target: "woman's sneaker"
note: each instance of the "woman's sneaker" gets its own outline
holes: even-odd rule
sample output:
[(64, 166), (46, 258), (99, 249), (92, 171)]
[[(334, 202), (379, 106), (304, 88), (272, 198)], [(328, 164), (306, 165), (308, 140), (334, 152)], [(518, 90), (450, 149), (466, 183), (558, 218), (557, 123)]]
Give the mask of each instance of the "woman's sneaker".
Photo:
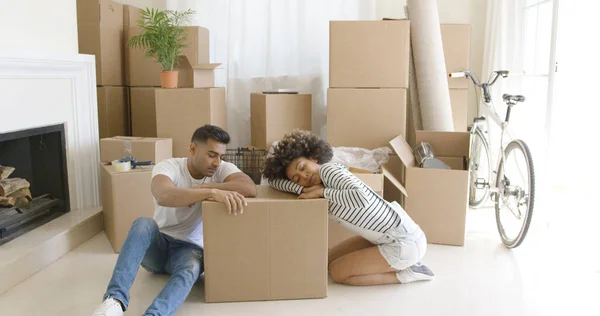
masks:
[(435, 274), (426, 266), (418, 262), (418, 263), (406, 269), (402, 270), (396, 272), (396, 276), (402, 284), (414, 282), (419, 281), (426, 281), (431, 280), (435, 278)]

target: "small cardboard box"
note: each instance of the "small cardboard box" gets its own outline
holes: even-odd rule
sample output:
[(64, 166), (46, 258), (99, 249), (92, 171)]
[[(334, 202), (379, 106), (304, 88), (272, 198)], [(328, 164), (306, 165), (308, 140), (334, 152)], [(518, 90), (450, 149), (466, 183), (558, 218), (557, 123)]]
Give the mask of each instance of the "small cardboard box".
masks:
[(139, 166), (135, 169), (125, 172), (118, 172), (110, 165), (102, 165), (101, 170), (102, 194), (104, 225), (104, 229), (108, 239), (112, 247), (116, 253), (120, 252), (122, 246), (126, 238), (132, 223), (139, 217), (153, 217), (154, 211), (154, 205), (150, 187), (153, 166)]
[(180, 56), (177, 68), (180, 72), (178, 86), (180, 88), (215, 88), (214, 71), (221, 63), (208, 63), (198, 64), (191, 60), (186, 55)]
[[(143, 87), (141, 86), (154, 87), (161, 87), (160, 80), (161, 65), (157, 63), (155, 59), (151, 58), (145, 56), (144, 50), (137, 48), (131, 48), (126, 44), (126, 77), (128, 86)], [(187, 46), (182, 48), (181, 55), (186, 57), (190, 65), (209, 64), (209, 33), (208, 29), (197, 26), (184, 27), (187, 35)], [(193, 87), (189, 71), (180, 71), (179, 76), (179, 87)], [(131, 25), (127, 31), (127, 39), (140, 33), (140, 29)], [(180, 70), (177, 66), (174, 70)]]
[(133, 156), (138, 161), (152, 161), (153, 165), (161, 161), (173, 157), (172, 152), (172, 140), (168, 138), (149, 138), (116, 136), (118, 137), (106, 138), (100, 140), (100, 160), (103, 162), (109, 162), (120, 159), (127, 156)]
[(389, 146), (389, 140), (400, 134), (406, 135), (406, 121), (407, 89), (328, 89), (327, 102), (327, 140), (332, 146), (359, 147), (369, 149)]
[(157, 134), (160, 137), (173, 139), (173, 153), (174, 157), (187, 157), (189, 154), (189, 148), (194, 131), (198, 128), (206, 124), (216, 125), (226, 130), (227, 128), (227, 119), (225, 97), (225, 88), (185, 88), (183, 89), (159, 89), (155, 90), (156, 106)]
[(120, 86), (124, 85), (124, 72), (123, 27), (123, 5), (109, 0), (77, 0), (77, 13), (79, 53), (95, 55), (96, 69), (96, 85), (101, 86)]
[[(377, 194), (383, 197), (384, 187), (384, 175), (382, 174), (365, 173), (362, 171), (352, 168), (348, 169), (355, 174), (354, 175), (366, 184)], [(338, 244), (343, 241), (356, 235), (340, 225), (336, 223), (331, 219), (329, 219), (328, 226), (328, 246), (330, 249)]]
[(242, 215), (234, 216), (228, 214), (223, 203), (203, 202), (203, 208), (205, 271), (205, 302), (213, 302), (253, 301), (289, 299), (322, 298), (327, 296), (328, 271), (327, 262), (327, 214), (328, 202), (324, 199), (299, 200), (295, 195), (277, 191), (266, 186), (257, 186), (257, 198), (247, 198), (248, 205)]
[(285, 133), (291, 132), (295, 129), (312, 131), (312, 96), (309, 94), (273, 94), (251, 93), (251, 128), (252, 146), (262, 149), (268, 150), (274, 142), (282, 139)]
[(383, 20), (381, 21), (330, 21), (330, 27), (329, 88), (408, 88), (409, 67), (410, 23), (406, 20)]
[(453, 170), (419, 168), (416, 164), (411, 148), (401, 135), (393, 139), (390, 144), (406, 167), (405, 181), (406, 197), (404, 208), (411, 217), (424, 231), (429, 243), (464, 246), (466, 216), (468, 208), (469, 182), (468, 163), (464, 161), (469, 158), (470, 136), (469, 132), (448, 132), (416, 131), (416, 142), (426, 141), (431, 144), (436, 157), (450, 165)]
[(131, 87), (129, 91), (131, 112), (131, 116), (132, 136), (145, 137), (157, 137), (156, 120), (155, 90), (161, 88), (147, 87)]
[[(462, 72), (470, 69), (470, 25), (466, 24), (441, 24), (441, 28), (442, 42), (445, 59), (446, 70), (448, 74), (454, 72)], [(448, 78), (448, 84), (450, 89), (467, 89), (471, 81), (464, 78)]]
[(127, 93), (127, 89), (124, 87), (97, 87), (98, 111), (98, 119), (99, 137), (103, 138), (121, 135), (130, 135), (129, 120), (129, 111)]

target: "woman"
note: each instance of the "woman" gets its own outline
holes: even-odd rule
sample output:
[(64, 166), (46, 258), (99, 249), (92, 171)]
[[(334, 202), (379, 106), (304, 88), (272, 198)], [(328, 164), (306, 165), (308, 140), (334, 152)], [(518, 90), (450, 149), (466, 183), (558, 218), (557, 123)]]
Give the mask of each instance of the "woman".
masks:
[(329, 251), (329, 269), (333, 280), (338, 283), (357, 286), (415, 282), (434, 279), (434, 275), (429, 268), (420, 263), (426, 251), (427, 243), (425, 235), (420, 228), (396, 202), (388, 203), (340, 164), (330, 162), (334, 152), (329, 144), (316, 135), (305, 131), (296, 131), (287, 135), (277, 144), (271, 157), (267, 159), (264, 174), (271, 186), (278, 190), (298, 194), (300, 199), (323, 198), (329, 199), (329, 216), (335, 221), (358, 235), (343, 242)]

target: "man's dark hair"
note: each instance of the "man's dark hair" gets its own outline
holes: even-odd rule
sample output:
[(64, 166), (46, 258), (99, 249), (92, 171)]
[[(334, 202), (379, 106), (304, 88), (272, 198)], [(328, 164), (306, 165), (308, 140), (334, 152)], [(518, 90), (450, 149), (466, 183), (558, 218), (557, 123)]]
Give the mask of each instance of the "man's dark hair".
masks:
[(312, 158), (316, 160), (318, 164), (323, 164), (329, 162), (333, 156), (333, 151), (331, 146), (324, 140), (317, 135), (308, 131), (297, 130), (286, 134), (282, 140), (278, 142), (274, 149), (273, 155), (266, 160), (263, 172), (263, 176), (269, 180), (282, 179), (286, 179), (286, 168), (293, 160), (299, 157)]
[(230, 135), (226, 131), (219, 127), (214, 125), (209, 125), (207, 124), (195, 130), (191, 140), (193, 142), (199, 142), (206, 143), (209, 138), (211, 138), (221, 143), (226, 144), (230, 143)]

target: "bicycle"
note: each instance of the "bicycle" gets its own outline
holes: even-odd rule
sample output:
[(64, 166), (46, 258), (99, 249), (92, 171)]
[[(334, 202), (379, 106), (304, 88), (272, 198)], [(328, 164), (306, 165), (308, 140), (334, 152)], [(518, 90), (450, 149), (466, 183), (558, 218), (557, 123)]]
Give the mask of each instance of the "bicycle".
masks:
[[(510, 71), (494, 71), (487, 82), (482, 83), (469, 71), (448, 74), (451, 78), (464, 77), (471, 80), (475, 86), (481, 88), (483, 95), (483, 101), (492, 114), (492, 120), (501, 127), (499, 156), (496, 170), (492, 173), (492, 164), (489, 144), (485, 136), (487, 132), (483, 127), (487, 119), (483, 116), (475, 118), (473, 125), (470, 129), (471, 139), (471, 153), (469, 167), (470, 175), (469, 194), (469, 203), (471, 207), (478, 208), (485, 204), (488, 198), (491, 198), (495, 205), (496, 223), (502, 241), (507, 248), (514, 248), (519, 246), (523, 241), (528, 231), (531, 221), (534, 203), (535, 191), (535, 180), (532, 156), (528, 146), (524, 141), (519, 139), (511, 140), (504, 147), (504, 141), (513, 107), (519, 103), (525, 101), (525, 96), (504, 94), (502, 98), (507, 105), (506, 116), (504, 120), (497, 114), (493, 106), (490, 88), (500, 77), (507, 78)], [(512, 223), (512, 219), (516, 219), (516, 223)]]

